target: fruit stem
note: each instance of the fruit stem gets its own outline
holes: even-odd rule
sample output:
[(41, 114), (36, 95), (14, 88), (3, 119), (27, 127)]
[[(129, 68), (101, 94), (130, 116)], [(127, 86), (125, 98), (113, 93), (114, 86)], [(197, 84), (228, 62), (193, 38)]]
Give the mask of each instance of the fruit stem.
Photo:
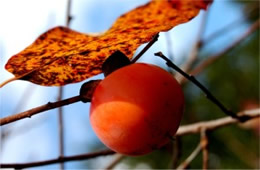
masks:
[(17, 77), (13, 77), (11, 78), (6, 80), (0, 84), (0, 88), (1, 88), (7, 84), (13, 81), (17, 80)]

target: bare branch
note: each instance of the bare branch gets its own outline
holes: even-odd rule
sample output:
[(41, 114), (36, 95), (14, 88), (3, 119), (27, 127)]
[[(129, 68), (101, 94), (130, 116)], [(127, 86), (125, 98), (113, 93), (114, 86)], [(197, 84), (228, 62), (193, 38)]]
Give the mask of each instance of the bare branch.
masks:
[(208, 158), (209, 153), (208, 148), (208, 144), (209, 142), (206, 134), (206, 130), (207, 129), (203, 128), (201, 130), (201, 142), (200, 140), (202, 150), (203, 162), (203, 170), (204, 170), (208, 169), (208, 164), (209, 156)]
[(83, 154), (81, 155), (69, 156), (59, 157), (55, 159), (46, 160), (37, 162), (21, 163), (16, 163), (0, 164), (0, 167), (3, 168), (12, 168), (19, 169), (31, 167), (41, 166), (58, 163), (62, 162), (66, 162), (73, 161), (78, 160), (76, 161), (91, 159), (96, 157), (110, 155), (116, 153), (113, 151), (109, 150), (106, 150), (97, 152)]
[(186, 160), (177, 167), (178, 170), (186, 169), (192, 161), (200, 152), (202, 148), (201, 149), (201, 144), (199, 143), (195, 149)]
[(149, 48), (158, 40), (159, 34), (158, 32), (153, 38), (141, 51), (138, 55), (134, 58), (133, 59), (131, 62), (131, 63), (135, 63)]
[[(64, 128), (63, 113), (63, 109), (64, 108), (60, 107), (58, 109), (58, 118), (59, 140), (59, 156), (62, 157), (64, 156)], [(67, 3), (66, 20), (66, 26), (69, 27), (71, 19), (72, 19), (71, 14), (70, 16), (71, 10), (71, 0), (68, 0)], [(61, 101), (63, 97), (63, 93), (64, 89), (62, 86), (60, 87), (59, 88), (57, 101)], [(64, 164), (62, 161), (60, 164), (60, 169), (63, 170), (64, 170)]]
[(26, 118), (30, 118), (32, 116), (41, 112), (42, 112), (56, 108), (67, 105), (77, 102), (81, 101), (81, 97), (79, 96), (75, 96), (61, 101), (53, 102), (48, 102), (47, 104), (37, 107), (34, 108), (17, 114), (5, 117), (0, 119), (0, 124), (1, 126), (6, 124), (14, 122), (18, 120)]
[(173, 147), (172, 162), (170, 168), (172, 169), (176, 169), (180, 158), (182, 153), (181, 151), (182, 145), (181, 147), (182, 143), (181, 138), (178, 136), (176, 136), (174, 141), (173, 142)]
[(108, 170), (112, 170), (114, 167), (115, 166), (122, 160), (125, 156), (121, 154), (116, 154), (114, 160), (111, 162), (110, 163), (105, 169)]
[[(63, 113), (63, 107), (58, 107), (58, 126), (59, 142), (59, 156), (62, 157), (64, 156), (64, 130)], [(61, 101), (63, 97), (63, 87), (59, 87), (58, 96), (57, 101)], [(64, 170), (64, 163), (61, 163), (60, 165), (60, 169), (63, 170)]]
[(72, 19), (71, 12), (71, 6), (72, 0), (67, 0), (67, 4), (66, 19), (66, 26), (69, 27)]
[(174, 69), (187, 79), (191, 81), (193, 83), (204, 92), (207, 98), (213, 103), (217, 106), (226, 114), (243, 122), (249, 119), (247, 118), (249, 117), (245, 116), (241, 117), (236, 115), (235, 113), (228, 109), (214, 96), (213, 95), (207, 88), (203, 85), (193, 76), (186, 73), (176, 65), (172, 62), (165, 56), (164, 56), (162, 52), (157, 52), (159, 53), (155, 53), (155, 55), (160, 57), (165, 60), (167, 65), (172, 68)]
[(71, 104), (77, 102), (81, 101), (85, 103), (88, 102), (90, 102), (94, 91), (100, 80), (92, 80), (87, 82), (82, 85), (80, 91), (80, 95), (59, 101), (55, 102), (49, 102), (46, 104), (17, 114), (5, 117), (0, 119), (0, 126), (25, 118), (29, 118), (34, 115), (38, 113), (53, 109), (63, 106)]
[[(184, 136), (184, 135), (200, 133), (201, 129), (204, 128), (208, 130), (206, 131), (212, 130), (225, 126), (237, 123), (239, 122), (238, 120), (231, 117), (226, 117), (218, 119), (209, 121), (195, 123), (193, 124), (180, 126), (176, 134), (176, 136)], [(243, 111), (238, 113), (239, 116), (245, 115), (249, 117), (252, 119), (259, 117), (260, 117), (260, 108), (256, 109)]]
[(178, 169), (187, 169), (187, 168), (190, 164), (196, 157), (200, 152), (202, 149), (203, 155), (203, 169), (206, 170), (208, 167), (208, 150), (207, 148), (208, 144), (208, 140), (206, 134), (206, 129), (204, 126), (202, 129), (201, 127), (200, 134), (201, 132), (201, 137), (200, 142), (195, 149), (177, 168)]

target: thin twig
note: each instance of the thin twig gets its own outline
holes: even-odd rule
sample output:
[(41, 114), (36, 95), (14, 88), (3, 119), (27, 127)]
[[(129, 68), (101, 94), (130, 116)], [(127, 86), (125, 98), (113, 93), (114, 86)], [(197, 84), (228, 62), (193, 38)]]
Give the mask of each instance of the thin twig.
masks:
[[(207, 20), (209, 11), (208, 9), (204, 14), (200, 25), (199, 31), (197, 37), (197, 39), (193, 46), (187, 61), (186, 62), (182, 67), (182, 69), (186, 72), (190, 70), (190, 68), (192, 65), (197, 59), (198, 53), (201, 46), (201, 41), (203, 34), (205, 30)], [(173, 157), (173, 162), (172, 167), (175, 168), (177, 167), (178, 158), (180, 153), (177, 140), (174, 148)], [(184, 80), (184, 77), (179, 74), (176, 74), (175, 77), (180, 83)], [(169, 56), (170, 60), (173, 57)]]
[(62, 162), (66, 162), (73, 161), (78, 160), (76, 161), (91, 159), (96, 157), (110, 155), (116, 153), (113, 151), (109, 150), (106, 150), (97, 152), (83, 154), (81, 155), (69, 156), (59, 157), (55, 159), (46, 160), (37, 162), (21, 163), (16, 163), (0, 164), (0, 167), (3, 168), (12, 168), (19, 169), (32, 167), (41, 166), (58, 163)]
[[(184, 125), (179, 128), (176, 134), (176, 136), (182, 136), (190, 134), (195, 134), (200, 133), (201, 129), (204, 128), (208, 131), (223, 127), (229, 125), (234, 124), (239, 122), (238, 120), (231, 117), (223, 117), (225, 118), (220, 118), (215, 120), (200, 122), (188, 125)], [(260, 108), (257, 108), (259, 109), (240, 111), (242, 112), (237, 113), (237, 115), (241, 115), (239, 116), (245, 115), (249, 117), (252, 119), (260, 117)]]
[(208, 167), (208, 150), (207, 148), (208, 144), (208, 140), (206, 134), (206, 130), (205, 128), (201, 128), (200, 132), (201, 134), (201, 138), (200, 142), (195, 149), (177, 168), (177, 169), (181, 170), (179, 169), (186, 169), (190, 164), (196, 157), (200, 152), (201, 150), (203, 153), (203, 169), (206, 170)]
[(80, 95), (59, 101), (55, 102), (49, 102), (46, 104), (17, 114), (5, 117), (0, 119), (0, 126), (25, 118), (29, 118), (34, 115), (41, 112), (56, 108), (70, 104), (77, 102), (82, 101), (83, 103), (90, 102), (95, 89), (98, 84), (99, 81), (100, 83), (100, 80), (90, 80), (92, 81), (85, 82), (81, 87), (80, 91)]
[(66, 17), (66, 26), (69, 27), (71, 23), (72, 18), (71, 13), (71, 5), (72, 7), (71, 3), (72, 5), (72, 0), (67, 0), (67, 4)]
[[(63, 107), (59, 107), (58, 110), (58, 118), (59, 140), (59, 156), (62, 157), (64, 156), (64, 129), (63, 112)], [(71, 17), (71, 0), (68, 0), (67, 3), (66, 20), (66, 26), (68, 27), (70, 26), (70, 22), (72, 18)], [(57, 101), (61, 101), (63, 97), (63, 93), (64, 89), (62, 86), (60, 87), (59, 88)], [(60, 169), (63, 170), (64, 170), (64, 164), (62, 161), (60, 164)]]
[[(59, 156), (62, 157), (64, 156), (64, 130), (63, 113), (63, 107), (58, 107), (58, 126), (59, 142)], [(59, 92), (58, 90), (59, 95), (58, 96), (57, 101), (61, 101), (63, 97), (63, 87), (59, 87)], [(64, 170), (64, 163), (62, 163), (64, 162), (60, 163), (60, 169), (63, 170)]]
[(234, 118), (236, 118), (242, 122), (243, 121), (245, 121), (249, 118), (245, 116), (241, 117), (237, 116), (235, 113), (228, 109), (214, 96), (213, 95), (208, 89), (204, 86), (193, 76), (186, 73), (172, 62), (166, 57), (164, 56), (162, 52), (157, 52), (159, 53), (155, 53), (155, 55), (160, 57), (165, 60), (167, 65), (172, 68), (174, 69), (181, 74), (186, 78), (192, 82), (193, 83), (204, 92), (207, 98), (217, 106), (226, 114)]
[(133, 59), (131, 62), (131, 63), (135, 63), (149, 48), (158, 40), (159, 34), (158, 32), (152, 39), (141, 51), (138, 55), (134, 58)]
[(220, 52), (216, 54), (209, 57), (208, 58), (208, 59), (203, 61), (203, 62), (190, 72), (190, 74), (195, 75), (199, 74), (199, 73), (211, 64), (213, 63), (222, 56), (231, 50), (236, 47), (243, 41), (247, 38), (253, 33), (258, 30), (260, 24), (260, 20), (258, 20), (253, 24), (252, 24), (248, 30), (243, 34), (235, 41), (230, 45), (226, 48)]
[(200, 152), (202, 148), (201, 149), (201, 144), (199, 143), (193, 152), (189, 155), (187, 159), (176, 168), (179, 170), (186, 169), (192, 161), (193, 159), (194, 161), (194, 159)]
[[(201, 142), (188, 158), (176, 169), (185, 169), (190, 163), (198, 154), (201, 150), (202, 148), (203, 152), (203, 169), (207, 169), (208, 165), (208, 148), (207, 150), (208, 140), (206, 134), (205, 135), (206, 131), (212, 130), (239, 122), (238, 120), (230, 117), (224, 117), (226, 118), (222, 118), (215, 120), (204, 122), (200, 122), (188, 125), (181, 126), (178, 130), (176, 134), (176, 136), (182, 136), (186, 135), (191, 134), (201, 133)], [(256, 109), (243, 111), (238, 113), (238, 115), (245, 115), (250, 117), (250, 119), (254, 119), (255, 118), (260, 117), (260, 108)]]
[(107, 165), (108, 166), (104, 169), (108, 170), (112, 170), (125, 156), (121, 154), (115, 154), (115, 157), (113, 161), (109, 163), (111, 164)]
[(207, 170), (208, 168), (209, 155), (208, 146), (208, 142), (209, 144), (208, 138), (206, 134), (206, 130), (207, 129), (203, 128), (201, 130), (201, 141), (200, 141), (202, 149), (203, 165), (203, 170)]
[(41, 112), (42, 112), (56, 108), (67, 105), (77, 102), (81, 101), (81, 97), (80, 96), (76, 96), (74, 97), (70, 97), (72, 98), (65, 99), (61, 101), (53, 102), (48, 102), (47, 104), (40, 106), (34, 108), (17, 114), (5, 117), (0, 119), (0, 126), (17, 121), (18, 120), (26, 118), (30, 118), (32, 116)]
[(181, 156), (181, 143), (182, 145), (181, 140), (182, 139), (178, 136), (175, 136), (175, 139), (173, 143), (173, 147), (172, 162), (170, 168), (172, 169), (176, 169), (179, 161), (179, 159)]
[[(181, 67), (184, 72), (189, 72), (191, 67), (195, 61), (196, 61), (198, 57), (198, 53), (200, 49), (201, 45), (201, 40), (206, 27), (207, 19), (209, 15), (209, 10), (207, 10), (204, 14), (201, 22), (199, 30), (196, 41), (193, 46), (191, 51), (188, 57), (188, 59), (182, 67)], [(175, 76), (178, 81), (178, 82), (182, 83), (182, 82), (185, 78), (181, 75), (180, 74), (176, 74), (176, 76)]]

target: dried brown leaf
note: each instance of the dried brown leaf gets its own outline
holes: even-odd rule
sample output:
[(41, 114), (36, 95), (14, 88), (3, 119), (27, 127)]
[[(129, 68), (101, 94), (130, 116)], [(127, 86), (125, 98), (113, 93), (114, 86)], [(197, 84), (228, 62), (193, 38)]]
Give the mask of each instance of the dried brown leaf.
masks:
[(154, 0), (129, 12), (119, 17), (109, 30), (103, 34), (98, 36), (93, 36), (80, 33), (64, 27), (56, 27), (41, 35), (36, 41), (21, 52), (11, 57), (5, 67), (10, 72), (14, 74), (19, 79), (27, 80), (37, 84), (48, 86), (59, 86), (82, 81), (101, 72), (101, 67), (104, 61), (113, 53), (118, 50), (122, 51), (125, 55), (131, 59), (136, 49), (142, 44), (150, 41), (154, 35), (160, 32), (169, 30), (179, 24), (187, 22), (193, 18), (198, 14), (200, 9), (205, 9), (210, 1), (200, 0)]

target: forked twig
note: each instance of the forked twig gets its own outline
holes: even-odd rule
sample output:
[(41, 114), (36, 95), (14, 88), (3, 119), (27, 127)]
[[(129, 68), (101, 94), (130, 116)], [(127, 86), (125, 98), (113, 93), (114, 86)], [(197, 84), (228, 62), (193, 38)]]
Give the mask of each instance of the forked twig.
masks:
[(208, 168), (208, 150), (207, 148), (208, 144), (208, 140), (206, 134), (206, 130), (205, 128), (201, 128), (200, 133), (201, 137), (200, 142), (195, 149), (177, 168), (177, 169), (181, 170), (179, 169), (186, 169), (190, 164), (196, 157), (202, 150), (203, 160), (203, 170), (209, 169)]
[(172, 62), (166, 57), (164, 56), (162, 52), (157, 52), (159, 53), (155, 53), (155, 55), (160, 57), (165, 60), (167, 65), (172, 68), (174, 69), (181, 74), (186, 78), (192, 82), (193, 83), (204, 92), (207, 98), (217, 106), (226, 114), (241, 121), (242, 122), (248, 120), (248, 117), (246, 116), (241, 116), (243, 117), (238, 116), (233, 112), (225, 107), (214, 95), (204, 86), (193, 76), (186, 73)]

